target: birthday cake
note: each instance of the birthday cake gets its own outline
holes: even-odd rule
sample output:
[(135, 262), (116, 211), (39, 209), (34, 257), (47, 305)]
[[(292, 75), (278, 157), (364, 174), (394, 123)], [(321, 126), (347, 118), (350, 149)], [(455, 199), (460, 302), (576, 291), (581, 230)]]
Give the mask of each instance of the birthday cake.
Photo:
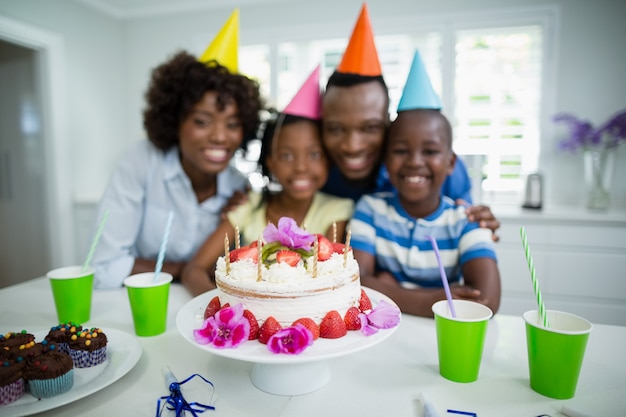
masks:
[(287, 326), (300, 318), (309, 318), (319, 324), (329, 311), (335, 310), (343, 317), (350, 307), (358, 307), (361, 294), (358, 265), (352, 255), (352, 251), (343, 244), (334, 244), (323, 236), (308, 234), (297, 227), (292, 219), (282, 218), (277, 228), (270, 224), (266, 229), (264, 235), (266, 241), (235, 249), (226, 256), (219, 258), (216, 267), (216, 285), (220, 292), (219, 297), (221, 305), (242, 303), (261, 322), (272, 316), (283, 326)]

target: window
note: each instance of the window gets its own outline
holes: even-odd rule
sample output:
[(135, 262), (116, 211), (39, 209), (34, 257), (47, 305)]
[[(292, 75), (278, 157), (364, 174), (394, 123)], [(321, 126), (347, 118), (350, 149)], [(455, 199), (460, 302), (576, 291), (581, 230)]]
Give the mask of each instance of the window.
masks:
[[(552, 73), (548, 59), (550, 43), (547, 34), (552, 33), (556, 18), (554, 8), (468, 16), (460, 15), (423, 19), (423, 29), (409, 17), (392, 18), (383, 29), (375, 27), (377, 49), (390, 96), (390, 115), (394, 118), (414, 53), (418, 49), (435, 90), (442, 97), (443, 109), (454, 127), (454, 150), (465, 161), (473, 181), (473, 196), (476, 203), (506, 203), (519, 204), (526, 175), (539, 170), (541, 114), (550, 113), (545, 109), (547, 76)], [(260, 82), (263, 93), (279, 109), (285, 106), (305, 78), (318, 63), (322, 65), (322, 87), (339, 62), (347, 43), (346, 37), (330, 37), (326, 39), (312, 39), (243, 46), (240, 51), (240, 70)], [(311, 30), (318, 35), (320, 30)]]

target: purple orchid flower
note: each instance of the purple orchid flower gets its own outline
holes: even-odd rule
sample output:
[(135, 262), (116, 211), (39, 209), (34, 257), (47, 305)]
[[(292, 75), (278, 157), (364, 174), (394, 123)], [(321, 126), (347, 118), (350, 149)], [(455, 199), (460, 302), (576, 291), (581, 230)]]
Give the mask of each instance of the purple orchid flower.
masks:
[(282, 329), (270, 337), (267, 344), (268, 350), (274, 353), (298, 354), (305, 350), (309, 346), (313, 344), (313, 335), (306, 327), (299, 323), (294, 326)]
[(235, 348), (240, 344), (248, 340), (250, 332), (250, 325), (248, 320), (243, 315), (244, 308), (242, 304), (237, 304), (233, 306), (224, 308), (219, 311), (213, 316), (205, 320), (201, 328), (193, 331), (195, 340), (200, 344), (212, 344), (218, 348)]
[(375, 307), (368, 313), (360, 313), (359, 317), (361, 324), (361, 331), (365, 336), (370, 336), (378, 332), (379, 329), (387, 329), (392, 328), (398, 325), (400, 321), (400, 310), (396, 306), (389, 303), (384, 300), (381, 300), (376, 307)]
[(271, 242), (278, 241), (282, 245), (292, 249), (304, 249), (309, 250), (314, 241), (315, 236), (299, 228), (294, 219), (283, 217), (279, 219), (277, 227), (270, 223), (265, 229), (263, 233), (263, 236), (266, 242)]

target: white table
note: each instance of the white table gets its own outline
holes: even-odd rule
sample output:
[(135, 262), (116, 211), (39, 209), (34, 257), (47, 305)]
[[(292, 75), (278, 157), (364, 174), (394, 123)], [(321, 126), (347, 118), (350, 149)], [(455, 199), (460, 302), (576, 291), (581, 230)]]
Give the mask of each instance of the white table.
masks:
[[(441, 417), (459, 417), (445, 411), (451, 409), (473, 412), (482, 417), (532, 417), (544, 414), (557, 417), (563, 405), (584, 411), (595, 417), (626, 416), (626, 326), (595, 325), (590, 337), (576, 395), (572, 400), (554, 400), (535, 393), (529, 386), (524, 323), (521, 317), (498, 315), (490, 322), (478, 382), (465, 384), (448, 381), (438, 374), (436, 339), (433, 320), (404, 315), (400, 326), (391, 337), (368, 349), (347, 356), (329, 360), (331, 378), (328, 384), (313, 393), (291, 397), (268, 394), (257, 389), (249, 379), (252, 364), (212, 355), (192, 345), (181, 336), (175, 326), (176, 312), (192, 298), (181, 286), (173, 284), (170, 295), (167, 333), (158, 336), (139, 339), (143, 352), (141, 359), (131, 371), (115, 383), (79, 401), (44, 412), (40, 416), (155, 416), (157, 398), (168, 393), (161, 369), (167, 364), (179, 380), (197, 372), (214, 383), (217, 390), (216, 411), (205, 411), (201, 416), (378, 416), (411, 417), (422, 416), (415, 400), (421, 391), (433, 405)], [(49, 285), (45, 277), (0, 289), (0, 332), (27, 330), (32, 331), (45, 330), (56, 324), (56, 315)], [(115, 329), (134, 334), (130, 309), (125, 289), (112, 290), (98, 290), (94, 292), (91, 319), (85, 326)]]

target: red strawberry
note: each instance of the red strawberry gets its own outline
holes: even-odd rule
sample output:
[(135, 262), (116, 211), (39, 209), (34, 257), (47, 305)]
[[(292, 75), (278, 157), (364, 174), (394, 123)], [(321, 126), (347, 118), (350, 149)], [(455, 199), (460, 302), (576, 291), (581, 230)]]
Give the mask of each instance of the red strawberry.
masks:
[(324, 236), (320, 234), (317, 234), (318, 244), (318, 260), (323, 261), (328, 260), (331, 256), (333, 252), (333, 244)]
[(324, 338), (333, 339), (339, 338), (344, 336), (347, 334), (347, 330), (346, 325), (344, 321), (336, 310), (332, 310), (325, 315), (320, 324), (320, 337)]
[(359, 330), (361, 327), (361, 319), (357, 316), (361, 313), (359, 309), (353, 306), (348, 309), (344, 317), (344, 321), (346, 325), (347, 330)]
[(333, 248), (333, 252), (336, 253), (343, 254), (344, 248), (345, 248), (345, 244), (343, 243), (336, 242), (332, 243)]
[(284, 249), (277, 252), (276, 257), (276, 261), (279, 263), (283, 262), (293, 267), (295, 267), (301, 259), (301, 255), (293, 251)]
[(262, 325), (259, 330), (258, 339), (260, 343), (267, 344), (269, 338), (279, 331), (282, 330), (282, 327), (276, 319), (272, 316), (269, 316)]
[(258, 322), (256, 318), (252, 312), (246, 309), (245, 309), (243, 313), (243, 316), (249, 321), (250, 325), (250, 334), (248, 340), (253, 340), (258, 338), (259, 332), (259, 327)]
[(314, 341), (315, 340), (320, 336), (320, 331), (319, 327), (315, 322), (315, 321), (309, 318), (300, 318), (298, 319), (292, 323), (292, 327), (299, 323), (300, 324), (301, 324), (308, 329), (312, 333)]
[(230, 262), (234, 262), (247, 259), (251, 259), (254, 263), (258, 263), (258, 248), (256, 247), (245, 246), (234, 250), (230, 251)]
[(361, 312), (365, 312), (372, 309), (372, 305), (371, 301), (363, 289), (361, 289), (361, 296), (359, 302), (359, 309)]
[(258, 241), (254, 240), (256, 241), (251, 242), (248, 246), (251, 247), (258, 247)]
[(204, 314), (204, 320), (208, 319), (209, 317), (213, 317), (217, 311), (221, 310), (221, 304), (220, 300), (218, 296), (216, 296), (211, 299), (206, 308)]

